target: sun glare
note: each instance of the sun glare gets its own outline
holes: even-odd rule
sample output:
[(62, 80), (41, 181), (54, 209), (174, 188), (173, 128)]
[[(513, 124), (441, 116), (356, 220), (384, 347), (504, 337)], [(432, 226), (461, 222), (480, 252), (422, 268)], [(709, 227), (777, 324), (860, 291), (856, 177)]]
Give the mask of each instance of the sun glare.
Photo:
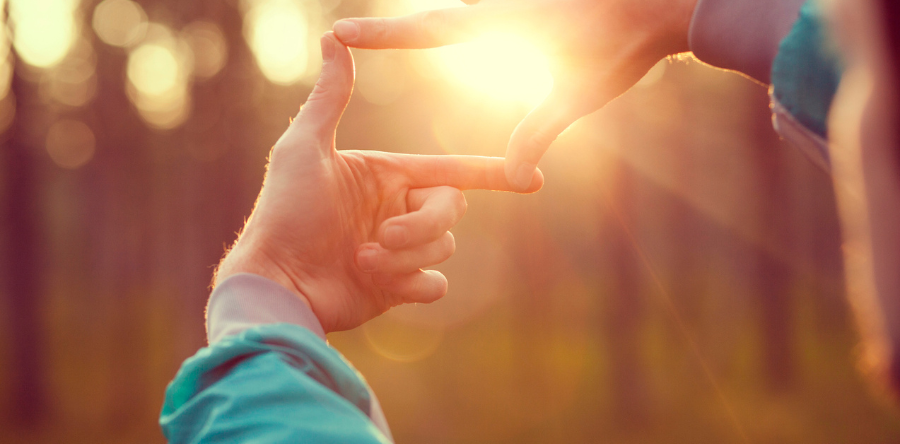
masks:
[(439, 48), (431, 51), (429, 57), (432, 63), (442, 75), (454, 81), (473, 89), (479, 93), (497, 100), (516, 101), (530, 106), (537, 105), (549, 92), (553, 83), (546, 57), (538, 50), (524, 39), (512, 34), (487, 34), (471, 42)]

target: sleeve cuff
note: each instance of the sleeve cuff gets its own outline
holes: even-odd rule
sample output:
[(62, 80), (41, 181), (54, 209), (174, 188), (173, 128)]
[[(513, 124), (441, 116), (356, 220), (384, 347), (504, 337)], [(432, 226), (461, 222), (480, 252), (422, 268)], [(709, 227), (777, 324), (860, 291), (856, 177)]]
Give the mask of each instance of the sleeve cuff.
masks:
[(207, 309), (207, 334), (209, 343), (212, 344), (227, 336), (233, 335), (262, 324), (288, 323), (300, 326), (308, 329), (325, 341), (324, 330), (311, 308), (290, 291), (276, 282), (258, 275), (242, 273), (229, 277), (220, 283), (211, 294)]
[(696, 58), (704, 62), (719, 68), (738, 71), (766, 84), (770, 84), (772, 63), (777, 53), (781, 40), (785, 38), (798, 17), (800, 9), (806, 0), (698, 0), (689, 31), (689, 44)]

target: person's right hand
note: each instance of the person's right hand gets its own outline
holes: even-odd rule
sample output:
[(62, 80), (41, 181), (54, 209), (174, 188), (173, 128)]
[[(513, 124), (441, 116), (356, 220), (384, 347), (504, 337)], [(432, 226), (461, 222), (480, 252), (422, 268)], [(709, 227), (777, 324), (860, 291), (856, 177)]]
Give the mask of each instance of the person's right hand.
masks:
[(653, 65), (666, 56), (688, 51), (688, 28), (697, 0), (482, 0), (473, 6), (428, 11), (398, 18), (355, 18), (335, 22), (334, 31), (340, 40), (349, 46), (364, 48), (430, 48), (470, 40), (488, 30), (509, 30), (527, 35), (547, 51), (552, 63), (554, 86), (549, 96), (522, 121), (511, 136), (506, 156), (505, 173), (510, 183), (522, 190), (528, 187), (537, 163), (558, 135), (578, 119), (597, 110), (632, 87)]

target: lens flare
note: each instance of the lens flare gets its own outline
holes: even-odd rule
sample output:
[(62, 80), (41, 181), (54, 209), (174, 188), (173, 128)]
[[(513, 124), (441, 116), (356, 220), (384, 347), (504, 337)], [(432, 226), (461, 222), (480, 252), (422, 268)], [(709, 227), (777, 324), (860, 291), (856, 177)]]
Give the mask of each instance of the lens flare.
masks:
[(386, 314), (363, 324), (362, 329), (368, 344), (373, 351), (386, 358), (402, 362), (413, 362), (422, 360), (432, 355), (439, 348), (444, 336), (444, 332), (442, 326), (418, 322), (406, 322)]

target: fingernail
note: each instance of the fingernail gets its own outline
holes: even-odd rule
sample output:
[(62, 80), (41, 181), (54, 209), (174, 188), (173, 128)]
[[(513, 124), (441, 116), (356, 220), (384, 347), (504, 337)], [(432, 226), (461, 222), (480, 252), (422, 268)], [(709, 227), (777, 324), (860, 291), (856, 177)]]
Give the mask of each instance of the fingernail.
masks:
[(341, 20), (336, 22), (333, 29), (338, 38), (345, 43), (349, 43), (355, 40), (359, 37), (360, 33), (359, 25), (351, 21)]
[(323, 61), (329, 61), (333, 59), (335, 52), (335, 44), (332, 40), (327, 33), (323, 35), (320, 41)]
[(368, 248), (363, 250), (358, 253), (357, 258), (357, 264), (361, 271), (366, 272), (371, 272), (375, 271), (376, 267), (376, 262), (377, 252), (373, 249)]
[(523, 163), (517, 167), (515, 171), (516, 171), (513, 185), (522, 190), (526, 190), (530, 186), (536, 166), (531, 164)]
[(409, 239), (409, 233), (407, 228), (400, 226), (391, 226), (386, 229), (384, 235), (385, 248), (399, 248), (405, 246)]

